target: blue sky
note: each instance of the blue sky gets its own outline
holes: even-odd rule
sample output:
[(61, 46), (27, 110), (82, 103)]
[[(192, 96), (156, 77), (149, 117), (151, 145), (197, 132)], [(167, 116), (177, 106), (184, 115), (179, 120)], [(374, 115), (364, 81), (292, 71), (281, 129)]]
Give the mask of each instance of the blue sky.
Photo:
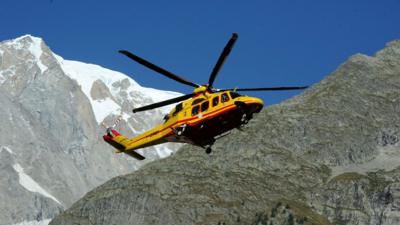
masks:
[[(10, 39), (26, 34), (42, 37), (53, 51), (67, 59), (71, 59), (98, 64), (130, 75), (142, 85), (187, 93), (191, 92), (192, 88), (181, 85), (141, 66), (116, 53), (120, 49), (127, 49), (169, 70), (197, 83), (206, 83), (209, 75), (221, 51), (233, 32), (239, 33), (239, 39), (219, 75), (214, 86), (220, 88), (301, 85), (314, 84), (333, 71), (350, 56), (356, 53), (373, 54), (384, 46), (386, 42), (400, 38), (400, 0), (387, 0), (383, 1), (359, 0), (313, 1), (309, 0), (275, 1), (262, 0), (256, 1), (217, 0), (189, 1), (145, 1), (123, 0), (106, 1), (96, 0), (2, 0), (0, 11), (0, 40)], [(300, 92), (246, 93), (261, 97), (269, 104), (277, 103)]]

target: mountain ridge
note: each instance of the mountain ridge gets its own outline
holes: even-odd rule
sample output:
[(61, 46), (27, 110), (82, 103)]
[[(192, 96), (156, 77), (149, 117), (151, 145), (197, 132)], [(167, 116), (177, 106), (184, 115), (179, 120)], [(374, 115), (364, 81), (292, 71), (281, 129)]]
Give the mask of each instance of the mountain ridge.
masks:
[[(134, 173), (114, 178), (91, 191), (67, 210), (52, 220), (51, 225), (92, 224), (279, 224), (400, 224), (400, 182), (398, 174), (399, 166), (395, 164), (400, 159), (399, 137), (400, 131), (400, 40), (389, 43), (373, 57), (358, 54), (350, 58), (329, 76), (300, 95), (282, 103), (264, 109), (241, 131), (237, 131), (217, 141), (210, 157), (194, 146), (184, 146), (173, 156), (149, 164)], [(388, 168), (372, 160), (393, 158), (394, 164)], [(366, 165), (362, 172), (358, 171), (357, 165)]]

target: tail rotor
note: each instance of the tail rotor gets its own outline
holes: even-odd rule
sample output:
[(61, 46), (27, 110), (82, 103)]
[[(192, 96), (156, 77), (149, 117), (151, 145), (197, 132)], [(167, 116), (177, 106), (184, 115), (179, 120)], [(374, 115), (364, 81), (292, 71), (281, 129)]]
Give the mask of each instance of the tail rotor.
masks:
[(104, 122), (101, 123), (101, 124), (106, 130), (107, 134), (112, 136), (112, 132), (111, 131), (122, 121), (123, 117), (122, 113), (121, 113), (114, 122), (113, 125), (109, 126)]

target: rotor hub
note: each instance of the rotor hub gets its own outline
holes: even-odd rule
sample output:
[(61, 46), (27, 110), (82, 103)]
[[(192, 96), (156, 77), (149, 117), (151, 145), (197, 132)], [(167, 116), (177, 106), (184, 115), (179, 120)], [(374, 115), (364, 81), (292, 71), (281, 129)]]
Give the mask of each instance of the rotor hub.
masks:
[(203, 85), (201, 86), (200, 86), (194, 89), (193, 93), (196, 94), (201, 93), (205, 93), (203, 92), (207, 91), (208, 87), (209, 86)]

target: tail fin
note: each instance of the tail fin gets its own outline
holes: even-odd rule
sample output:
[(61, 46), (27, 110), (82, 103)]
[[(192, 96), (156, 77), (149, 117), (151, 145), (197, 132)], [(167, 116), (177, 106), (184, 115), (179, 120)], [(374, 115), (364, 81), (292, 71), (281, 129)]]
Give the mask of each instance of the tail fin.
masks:
[(115, 130), (110, 127), (111, 128), (107, 128), (106, 134), (104, 135), (103, 136), (104, 141), (111, 145), (118, 150), (118, 153), (124, 153), (130, 156), (139, 160), (143, 160), (146, 158), (145, 157), (138, 153), (132, 150), (130, 151), (125, 151), (126, 149), (126, 143), (129, 142), (129, 139), (128, 139), (119, 133)]

